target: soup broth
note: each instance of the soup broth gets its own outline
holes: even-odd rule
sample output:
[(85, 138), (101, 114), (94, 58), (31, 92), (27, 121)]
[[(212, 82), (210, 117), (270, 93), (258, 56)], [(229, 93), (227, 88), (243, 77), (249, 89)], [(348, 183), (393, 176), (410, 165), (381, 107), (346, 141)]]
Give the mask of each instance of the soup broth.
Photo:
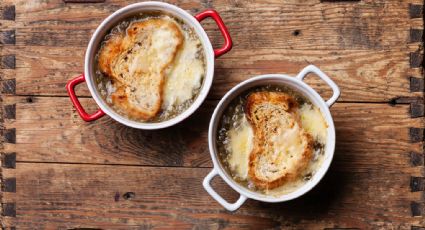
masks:
[[(310, 102), (307, 98), (288, 87), (271, 85), (262, 86), (250, 89), (233, 99), (223, 113), (218, 128), (216, 143), (219, 158), (222, 165), (228, 174), (237, 182), (241, 185), (253, 191), (269, 195), (278, 196), (290, 193), (298, 189), (313, 177), (322, 164), (324, 157), (324, 150), (326, 145), (327, 131), (327, 125), (319, 109)], [(254, 132), (247, 118), (245, 113), (247, 97), (254, 92), (264, 92), (262, 91), (275, 92), (283, 92), (293, 97), (299, 104), (300, 121), (304, 130), (312, 136), (313, 140), (313, 155), (306, 169), (302, 172), (300, 176), (294, 180), (289, 181), (278, 187), (273, 189), (258, 189), (248, 176), (248, 167), (249, 157), (253, 146)]]
[[(99, 92), (104, 101), (119, 114), (130, 119), (142, 122), (162, 122), (173, 118), (185, 111), (193, 104), (199, 94), (202, 87), (206, 71), (206, 63), (204, 51), (201, 41), (193, 28), (188, 25), (182, 20), (162, 12), (144, 12), (124, 20), (117, 25), (113, 27), (104, 39), (95, 58), (95, 81)], [(178, 49), (174, 59), (170, 65), (163, 70), (164, 78), (164, 82), (162, 86), (162, 94), (161, 107), (158, 113), (152, 118), (146, 120), (142, 119), (136, 119), (128, 115), (127, 111), (114, 104), (111, 95), (118, 90), (114, 83), (114, 79), (101, 71), (99, 67), (99, 54), (106, 43), (112, 37), (116, 35), (125, 35), (129, 27), (134, 23), (158, 18), (170, 20), (176, 22), (184, 37), (182, 46)]]

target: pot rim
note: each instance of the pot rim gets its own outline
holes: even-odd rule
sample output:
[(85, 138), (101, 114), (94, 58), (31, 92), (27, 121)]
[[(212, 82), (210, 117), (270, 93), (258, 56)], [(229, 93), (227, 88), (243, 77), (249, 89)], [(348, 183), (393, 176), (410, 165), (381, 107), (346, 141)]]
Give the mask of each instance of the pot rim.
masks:
[[(244, 196), (255, 200), (272, 203), (283, 202), (295, 199), (303, 195), (315, 187), (325, 175), (329, 168), (334, 155), (335, 145), (335, 128), (332, 116), (330, 113), (329, 106), (316, 91), (300, 79), (284, 74), (267, 74), (256, 76), (240, 83), (227, 92), (217, 105), (212, 116), (209, 126), (208, 138), (210, 154), (214, 165), (213, 171), (215, 170), (227, 184), (241, 195), (240, 200)], [(242, 92), (255, 86), (267, 84), (266, 81), (276, 81), (288, 86), (310, 99), (321, 111), (328, 124), (327, 137), (327, 142), (325, 152), (325, 158), (317, 172), (313, 175), (312, 179), (307, 182), (299, 188), (290, 193), (278, 196), (268, 195), (254, 192), (240, 185), (231, 178), (225, 171), (218, 159), (215, 142), (216, 138), (217, 127), (220, 121), (222, 113), (231, 101), (240, 94), (239, 89), (247, 85), (253, 84), (242, 90)], [(229, 204), (224, 203), (225, 207), (230, 210), (234, 210), (242, 204), (233, 207)], [(310, 95), (306, 95), (293, 87), (291, 86), (297, 86), (305, 90)], [(204, 181), (204, 187), (209, 190), (208, 186), (206, 186), (207, 181)], [(313, 67), (311, 65), (305, 68)], [(339, 88), (337, 93), (339, 97)]]
[[(97, 28), (90, 39), (85, 56), (85, 64), (84, 69), (85, 77), (90, 92), (100, 109), (115, 120), (127, 126), (140, 129), (151, 130), (160, 129), (172, 126), (184, 120), (195, 112), (204, 101), (211, 87), (214, 73), (214, 52), (210, 41), (205, 31), (199, 22), (190, 14), (184, 10), (176, 6), (167, 3), (151, 1), (147, 1), (128, 5), (116, 11), (107, 17)], [(94, 60), (99, 44), (100, 44), (97, 40), (99, 37), (101, 42), (106, 33), (117, 23), (116, 19), (119, 18), (118, 21), (135, 13), (138, 10), (142, 11), (157, 10), (164, 11), (172, 14), (178, 18), (181, 19), (195, 30), (203, 46), (206, 64), (206, 69), (200, 92), (193, 103), (184, 111), (171, 119), (160, 122), (151, 123), (134, 121), (114, 111), (101, 97), (95, 85), (92, 74), (94, 66)]]

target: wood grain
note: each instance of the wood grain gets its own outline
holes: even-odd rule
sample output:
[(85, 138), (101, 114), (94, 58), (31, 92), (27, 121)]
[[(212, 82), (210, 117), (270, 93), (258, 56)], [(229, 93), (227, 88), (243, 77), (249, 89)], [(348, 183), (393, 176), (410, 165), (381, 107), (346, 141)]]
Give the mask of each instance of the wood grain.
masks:
[[(155, 131), (145, 131), (128, 128), (106, 117), (91, 123), (83, 122), (72, 107), (65, 90), (66, 81), (82, 73), (85, 49), (92, 33), (102, 20), (114, 11), (137, 0), (109, 0), (83, 4), (81, 0), (1, 0), (0, 5), (0, 137), (1, 227), (24, 229), (61, 229), (84, 228), (128, 229), (172, 228), (219, 229), (421, 229), (425, 226), (424, 177), (424, 140), (425, 132), (423, 74), (423, 0), (367, 0), (357, 1), (285, 0), (248, 0), (169, 0), (194, 15), (208, 8), (214, 8), (220, 13), (234, 40), (234, 50), (216, 60), (214, 82), (207, 100), (195, 114), (176, 127)], [(340, 100), (332, 109), (337, 133), (336, 153), (330, 170), (318, 187), (300, 199), (280, 204), (269, 204), (248, 200), (241, 209), (234, 213), (227, 212), (204, 191), (201, 184), (212, 166), (207, 143), (208, 122), (218, 99), (239, 82), (260, 74), (283, 73), (294, 75), (308, 64), (316, 64), (340, 86), (342, 93)], [(215, 48), (222, 44), (222, 37), (211, 19), (201, 22)], [(85, 85), (76, 90), (84, 106), (91, 112), (97, 109)], [(214, 186), (227, 200), (234, 201), (238, 197), (221, 179), (215, 179)], [(306, 80), (325, 98), (330, 96), (329, 88), (316, 77), (310, 76)]]
[[(408, 91), (410, 77), (421, 77), (416, 74), (411, 76), (408, 55), (417, 51), (419, 42), (415, 42), (413, 46), (405, 47), (411, 40), (411, 28), (415, 29), (417, 23), (409, 17), (409, 2), (385, 1), (362, 1), (354, 4), (322, 3), (317, 0), (299, 1), (289, 1), (284, 4), (277, 1), (269, 0), (250, 2), (217, 0), (213, 1), (170, 1), (175, 4), (194, 13), (210, 7), (215, 8), (219, 11), (230, 30), (234, 41), (234, 50), (217, 60), (214, 86), (209, 98), (217, 99), (238, 82), (258, 74), (271, 73), (284, 73), (295, 74), (303, 67), (311, 63), (317, 65), (337, 81), (343, 92), (341, 101), (353, 102), (358, 101), (381, 102), (388, 101), (397, 96), (415, 97), (422, 96), (423, 92), (412, 92)], [(51, 1), (41, 4), (35, 1), (30, 4), (25, 1), (7, 0), (6, 5), (14, 4), (18, 6), (16, 23), (6, 25), (5, 29), (17, 30), (15, 46), (4, 47), (4, 54), (17, 54), (17, 68), (16, 72), (18, 89), (16, 93), (20, 95), (66, 95), (64, 86), (69, 79), (82, 72), (85, 48), (94, 30), (103, 19), (111, 13), (121, 7), (136, 1), (128, 1), (114, 0), (103, 3), (83, 4), (65, 4), (60, 1)], [(213, 44), (219, 46), (223, 39), (211, 20), (202, 23), (210, 37)], [(326, 91), (327, 87), (318, 81), (310, 80), (321, 91)], [(15, 72), (4, 72), (4, 78), (10, 78)], [(81, 95), (89, 96), (88, 90), (84, 90)]]
[[(408, 187), (409, 179), (404, 173), (370, 168), (367, 172), (360, 173), (335, 171), (332, 167), (318, 187), (303, 197), (286, 203), (270, 204), (249, 200), (235, 213), (227, 212), (204, 191), (201, 185), (202, 179), (209, 173), (210, 168), (162, 168), (119, 166), (79, 165), (18, 163), (16, 171), (17, 181), (17, 195), (19, 199), (16, 214), (19, 226), (26, 229), (35, 226), (42, 228), (124, 228), (128, 229), (151, 228), (194, 228), (198, 229), (237, 228), (263, 229), (267, 228), (304, 229), (322, 229), (328, 227), (354, 227), (362, 229), (376, 228), (393, 229), (410, 229), (411, 224), (418, 225), (424, 220), (410, 216), (410, 200), (419, 198), (420, 194), (410, 192)], [(237, 194), (217, 178), (212, 184), (226, 199), (235, 200)], [(126, 194), (133, 193), (130, 199)]]
[[(331, 50), (342, 49), (389, 49), (403, 46), (409, 41), (409, 31), (404, 28), (410, 28), (411, 22), (409, 18), (408, 2), (383, 1), (361, 2), (354, 4), (335, 4), (321, 3), (317, 0), (312, 0), (300, 2), (294, 1), (282, 3), (278, 1), (234, 1), (217, 0), (213, 1), (167, 1), (185, 9), (194, 15), (207, 8), (213, 8), (218, 11), (229, 29), (235, 41), (235, 47), (246, 49), (271, 48), (302, 49), (312, 50), (323, 49)], [(89, 40), (91, 34), (104, 18), (119, 8), (138, 1), (114, 0), (96, 4), (64, 4), (59, 1), (50, 1), (43, 4), (39, 1), (33, 1), (29, 4), (22, 0), (20, 1), (11, 1), (18, 6), (17, 11), (18, 17), (14, 26), (19, 32), (17, 36), (17, 45), (65, 46), (85, 46)], [(220, 43), (222, 38), (214, 23), (210, 20), (202, 23), (214, 44)], [(50, 13), (45, 12), (54, 12), (54, 16)]]
[[(234, 49), (229, 53), (217, 59), (214, 79), (209, 98), (214, 99), (220, 98), (229, 90), (238, 83), (257, 75), (272, 73), (285, 73), (294, 75), (310, 63), (315, 64), (331, 77), (340, 87), (342, 92), (340, 101), (353, 102), (357, 101), (386, 102), (396, 97), (417, 97), (422, 96), (424, 92), (410, 92), (410, 78), (413, 72), (409, 65), (409, 52), (403, 51), (366, 51), (362, 50), (324, 51), (314, 51), (275, 49), (240, 50)], [(16, 53), (16, 95), (67, 95), (65, 85), (67, 81), (83, 72), (84, 48), (32, 47), (4, 47), (4, 53)], [(310, 84), (326, 97), (329, 96), (329, 87), (316, 77), (311, 77), (306, 80)], [(91, 96), (85, 85), (77, 94), (85, 96)], [(4, 78), (11, 78), (14, 73), (6, 71)]]
[[(6, 119), (5, 128), (16, 128), (16, 145), (10, 144), (5, 144), (5, 152), (17, 152), (17, 161), (78, 163), (121, 164), (163, 166), (210, 167), (211, 163), (207, 143), (208, 122), (217, 101), (207, 101), (196, 113), (181, 124), (171, 128), (157, 131), (145, 131), (128, 128), (106, 117), (94, 122), (88, 123), (82, 121), (72, 106), (68, 98), (32, 97), (4, 97), (5, 105), (16, 105), (16, 119)], [(334, 117), (337, 133), (337, 150), (336, 157), (337, 167), (345, 171), (365, 172), (371, 167), (388, 168), (396, 167), (400, 170), (409, 168), (409, 153), (413, 151), (421, 152), (423, 141), (412, 143), (409, 134), (409, 128), (420, 128), (424, 126), (424, 117), (411, 119), (409, 112), (409, 105), (399, 105), (379, 104), (337, 103), (331, 110)], [(90, 99), (82, 99), (81, 101), (88, 111), (95, 111), (97, 105)]]

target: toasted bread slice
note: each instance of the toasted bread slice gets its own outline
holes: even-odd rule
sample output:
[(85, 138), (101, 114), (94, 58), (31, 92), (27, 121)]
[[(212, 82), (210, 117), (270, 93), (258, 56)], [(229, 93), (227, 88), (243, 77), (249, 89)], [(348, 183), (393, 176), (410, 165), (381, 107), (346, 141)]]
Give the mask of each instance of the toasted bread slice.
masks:
[(307, 166), (312, 157), (313, 141), (310, 135), (303, 130), (300, 123), (298, 115), (298, 104), (292, 97), (284, 93), (278, 92), (256, 92), (249, 95), (247, 99), (245, 114), (254, 131), (254, 147), (250, 154), (248, 176), (259, 189), (272, 189), (280, 186), (289, 181), (296, 179)]
[(169, 18), (156, 18), (132, 23), (127, 29), (125, 35), (119, 34), (114, 35), (105, 43), (99, 55), (99, 69), (113, 79), (114, 85), (117, 89), (111, 96), (113, 104), (128, 114), (129, 117), (145, 120), (151, 119), (157, 115), (161, 108), (164, 79), (164, 69), (168, 67), (175, 57), (184, 40), (183, 34), (175, 21)]

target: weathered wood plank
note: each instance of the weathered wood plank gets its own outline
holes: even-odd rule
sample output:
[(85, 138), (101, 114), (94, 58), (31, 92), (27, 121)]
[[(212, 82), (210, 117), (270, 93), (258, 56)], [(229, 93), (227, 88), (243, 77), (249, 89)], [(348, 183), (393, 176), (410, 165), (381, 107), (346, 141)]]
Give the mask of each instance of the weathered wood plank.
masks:
[[(199, 111), (182, 123), (172, 128), (155, 131), (143, 131), (126, 127), (106, 117), (91, 123), (84, 123), (76, 113), (68, 98), (32, 97), (5, 97), (4, 101), (5, 105), (16, 104), (16, 119), (9, 119), (5, 121), (6, 129), (16, 128), (16, 144), (5, 144), (5, 152), (16, 152), (18, 161), (84, 163), (148, 165), (173, 166), (211, 166), (207, 143), (208, 122), (217, 101), (208, 101), (203, 104)], [(410, 170), (410, 152), (422, 152), (423, 141), (411, 142), (409, 128), (424, 128), (424, 117), (411, 119), (409, 105), (401, 105), (391, 106), (387, 104), (376, 104), (338, 103), (331, 109), (337, 129), (337, 142), (336, 165), (340, 170), (364, 172), (373, 167), (383, 168), (394, 168)], [(92, 99), (81, 99), (88, 111), (95, 111), (96, 107)]]
[[(238, 83), (255, 75), (271, 73), (286, 73), (294, 75), (307, 65), (311, 63), (316, 65), (331, 77), (341, 88), (341, 101), (359, 101), (386, 102), (396, 97), (413, 97), (422, 96), (423, 92), (411, 92), (410, 88), (411, 68), (409, 62), (409, 52), (400, 50), (384, 51), (351, 50), (337, 51), (312, 51), (277, 49), (238, 50), (234, 49), (229, 53), (217, 59), (213, 86), (209, 98), (220, 98), (232, 87)], [(35, 47), (4, 47), (4, 53), (16, 53), (16, 94), (23, 95), (67, 95), (65, 85), (68, 80), (78, 75), (83, 71), (84, 55), (85, 48)], [(324, 84), (317, 78), (310, 78), (306, 80), (321, 92), (329, 91), (328, 86)], [(86, 87), (77, 94), (88, 96), (90, 95)]]
[[(239, 50), (226, 56), (217, 61), (217, 68), (214, 85), (211, 96), (215, 98), (219, 98), (232, 87), (241, 81), (248, 79), (256, 75), (268, 73), (287, 73), (294, 75), (301, 69), (309, 63), (317, 65), (335, 81), (341, 87), (341, 101), (352, 102), (362, 101), (379, 102), (385, 102), (402, 95), (406, 95), (408, 97), (423, 96), (423, 92), (412, 93), (409, 89), (410, 85), (410, 80), (407, 76), (410, 69), (408, 54), (401, 51), (333, 51), (329, 52), (323, 51), (313, 51), (305, 52), (281, 50), (275, 50), (271, 53), (266, 50), (257, 50), (253, 52)], [(311, 78), (306, 81), (327, 98), (329, 95), (328, 87), (321, 82), (318, 78)]]
[[(233, 36), (235, 45), (233, 51), (217, 60), (216, 80), (210, 98), (219, 98), (229, 89), (238, 82), (254, 75), (273, 72), (295, 73), (310, 62), (322, 68), (338, 82), (342, 89), (341, 101), (388, 101), (397, 96), (423, 96), (423, 91), (411, 93), (408, 89), (409, 53), (416, 54), (414, 50), (406, 50), (406, 43), (411, 41), (411, 31), (405, 28), (417, 28), (409, 17), (409, 6), (408, 2), (386, 1), (363, 1), (353, 4), (325, 3), (315, 0), (299, 2), (291, 1), (284, 4), (273, 0), (252, 2), (216, 0), (204, 2), (192, 1), (170, 1), (194, 13), (208, 7), (213, 7), (220, 11)], [(109, 1), (105, 3), (85, 4), (65, 4), (60, 1), (52, 1), (40, 4), (36, 1), (30, 4), (25, 1), (8, 1), (4, 4), (16, 4), (18, 17), (10, 30), (17, 28), (17, 47), (5, 47), (3, 53), (17, 55), (17, 94), (26, 95), (66, 95), (64, 88), (67, 80), (82, 71), (85, 47), (92, 33), (101, 20), (115, 10), (133, 1)], [(213, 44), (219, 44), (222, 39), (214, 24), (207, 21), (203, 24), (211, 37)], [(411, 61), (415, 67), (421, 61), (419, 52)], [(326, 86), (319, 87), (320, 91), (324, 91)], [(81, 92), (88, 97), (88, 90)], [(234, 15), (243, 15), (244, 21), (239, 17)], [(6, 71), (4, 78), (10, 77)], [(317, 85), (318, 81), (310, 81)]]
[[(348, 173), (331, 170), (317, 188), (303, 197), (286, 203), (270, 204), (249, 200), (235, 213), (227, 212), (204, 191), (201, 184), (203, 178), (208, 174), (209, 168), (162, 168), (119, 166), (77, 165), (18, 163), (17, 170), (17, 195), (19, 199), (16, 206), (17, 228), (25, 228), (35, 226), (42, 228), (119, 228), (134, 229), (142, 227), (151, 228), (246, 228), (263, 229), (267, 228), (304, 229), (333, 227), (366, 229), (371, 228), (391, 228), (410, 229), (410, 225), (420, 225), (420, 220), (410, 215), (410, 201), (420, 199), (420, 193), (410, 193), (408, 186), (410, 177), (403, 173), (392, 171), (383, 171), (376, 168), (363, 173)], [(227, 199), (234, 200), (237, 196), (223, 181), (216, 179), (212, 185)], [(132, 193), (131, 199), (124, 194)]]
[[(252, 49), (267, 48), (304, 49), (310, 50), (325, 49), (331, 50), (342, 49), (391, 49), (395, 47), (403, 47), (409, 40), (409, 31), (404, 28), (410, 28), (409, 7), (408, 2), (384, 1), (362, 1), (355, 4), (336, 4), (322, 3), (318, 0), (302, 1), (290, 1), (283, 4), (279, 1), (257, 1), (253, 2), (217, 0), (211, 1), (178, 1), (169, 1), (195, 14), (206, 8), (214, 8), (218, 10), (232, 34), (237, 48)], [(96, 4), (64, 4), (60, 1), (52, 1), (48, 2), (34, 1), (30, 4), (23, 0), (16, 1), (18, 18), (14, 27), (18, 29), (17, 44), (21, 45), (62, 46), (86, 46), (92, 32), (103, 19), (114, 11), (135, 1), (114, 0)], [(214, 44), (219, 43), (222, 39), (215, 25), (210, 21), (203, 23)]]
[[(37, 97), (36, 95), (65, 96), (65, 82), (82, 71), (84, 50), (90, 36), (100, 21), (116, 9), (135, 1), (115, 0), (85, 4), (67, 3), (63, 0), (43, 1), (3, 0), (0, 4), (0, 46), (1, 66), (0, 74), (2, 99), (0, 103), (5, 121), (2, 133), (5, 148), (1, 160), (3, 181), (1, 199), (2, 225), (13, 226), (17, 215), (17, 228), (80, 228), (84, 227), (125, 228), (212, 228), (359, 229), (409, 229), (413, 226), (425, 226), (423, 157), (424, 131), (424, 104), (410, 102), (412, 98), (423, 97), (422, 50), (418, 51), (423, 33), (423, 0), (399, 1), (370, 0), (337, 2), (314, 0), (284, 2), (275, 0), (245, 1), (236, 0), (190, 1), (175, 0), (171, 1), (194, 14), (210, 7), (218, 9), (231, 32), (235, 43), (233, 51), (217, 60), (215, 80), (209, 99), (195, 115), (176, 127), (164, 130), (146, 132), (125, 127), (107, 118), (89, 124), (82, 122), (65, 97)], [(208, 121), (217, 99), (238, 82), (259, 74), (270, 73), (295, 73), (309, 63), (317, 64), (340, 85), (343, 93), (340, 101), (351, 102), (336, 104), (332, 109), (337, 129), (337, 150), (331, 170), (319, 187), (304, 198), (284, 204), (266, 204), (250, 201), (240, 210), (233, 214), (226, 212), (203, 191), (200, 180), (208, 173), (209, 168), (190, 168), (211, 166), (206, 140)], [(214, 45), (220, 45), (222, 39), (211, 20), (203, 24)], [(315, 78), (308, 78), (322, 95), (328, 96), (327, 88)], [(216, 185), (225, 197), (235, 199), (236, 195), (220, 182)], [(81, 99), (90, 110), (96, 109), (92, 99)], [(85, 87), (80, 87), (79, 95), (90, 96)], [(376, 102), (411, 103), (393, 106)], [(6, 94), (30, 95), (28, 97), (4, 96)], [(139, 166), (179, 166), (175, 167), (143, 167)], [(7, 6), (7, 13), (1, 12)]]

